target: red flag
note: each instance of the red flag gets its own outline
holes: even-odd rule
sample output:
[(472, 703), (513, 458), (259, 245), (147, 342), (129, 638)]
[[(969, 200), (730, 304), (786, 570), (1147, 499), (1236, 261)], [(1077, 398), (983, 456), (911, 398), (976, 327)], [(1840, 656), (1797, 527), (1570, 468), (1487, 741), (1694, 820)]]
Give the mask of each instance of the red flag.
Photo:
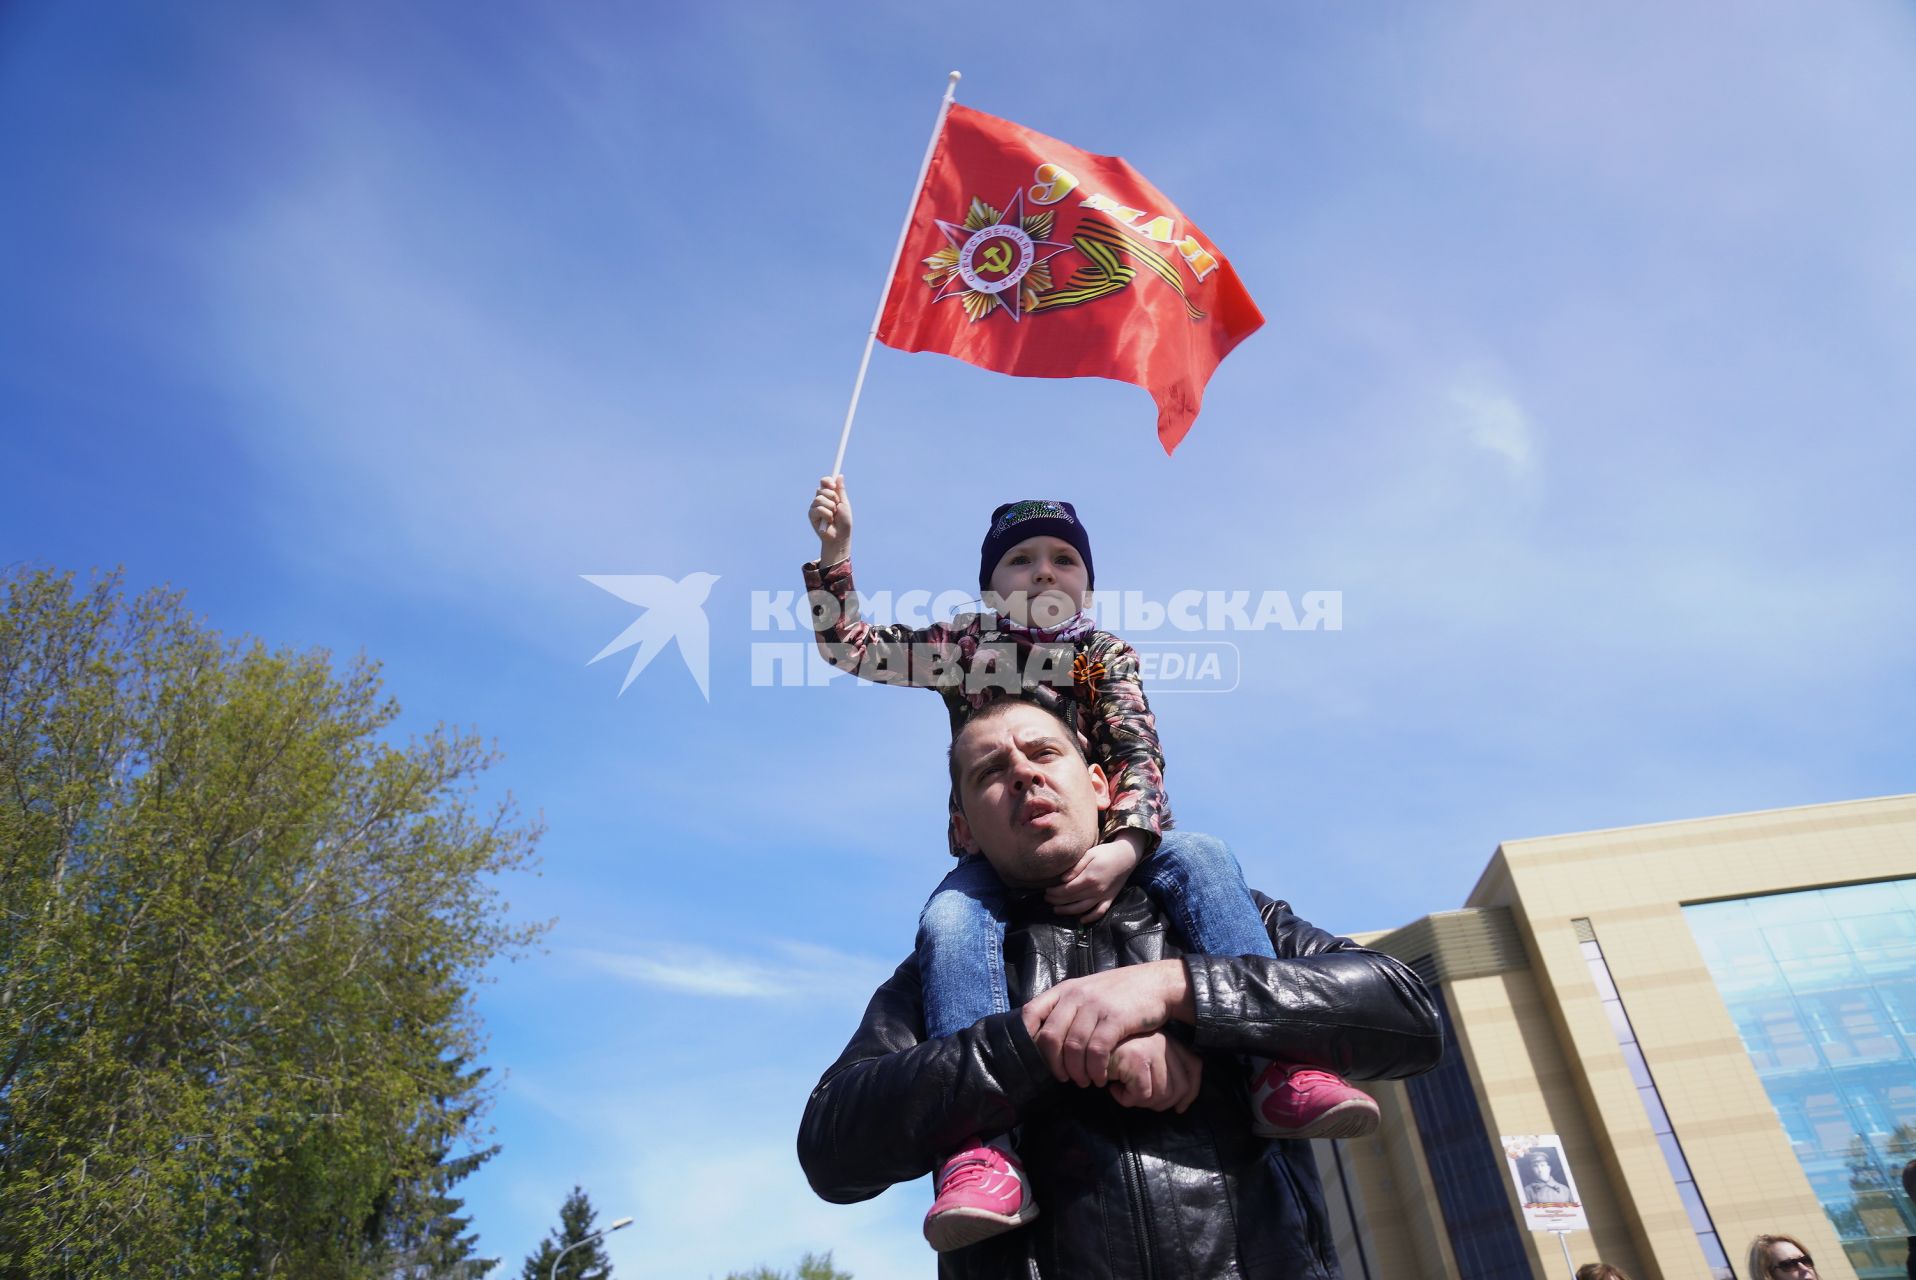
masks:
[(1149, 391), (1158, 405), (1158, 436), (1168, 454), (1182, 440), (1198, 413), (1205, 384), (1221, 359), (1264, 320), (1225, 257), (1158, 190), (1120, 158), (1090, 154), (1008, 121), (955, 104), (950, 108), (918, 199), (885, 305), (877, 337), (897, 350), (941, 352), (998, 372), (1035, 377), (1099, 376), (1134, 383)]

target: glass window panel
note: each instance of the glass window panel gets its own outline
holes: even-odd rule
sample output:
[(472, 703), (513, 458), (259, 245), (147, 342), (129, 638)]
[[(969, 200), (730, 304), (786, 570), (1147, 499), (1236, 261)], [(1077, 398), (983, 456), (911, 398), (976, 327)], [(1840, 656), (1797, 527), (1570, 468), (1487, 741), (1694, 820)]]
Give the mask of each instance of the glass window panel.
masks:
[(1620, 1001), (1616, 1000), (1605, 1000), (1602, 1005), (1610, 1023), (1613, 1034), (1620, 1043), (1634, 1043), (1635, 1037)]
[(1822, 892), (1811, 891), (1761, 896), (1745, 900), (1749, 908), (1748, 922), (1760, 933), (1773, 939), (1776, 930), (1784, 930), (1812, 921), (1830, 922), (1832, 917)]
[(1867, 1270), (1859, 1269), (1859, 1276), (1864, 1280), (1905, 1280), (1906, 1275), (1904, 1246), (1878, 1239), (1856, 1245), (1858, 1249), (1867, 1248), (1874, 1261), (1874, 1269)]
[(1738, 940), (1736, 936), (1723, 937), (1699, 919), (1691, 918), (1690, 923), (1700, 953), (1713, 972), (1719, 969), (1732, 970), (1736, 967), (1737, 960), (1731, 949)]
[[(1868, 1080), (1850, 1078), (1846, 1082), (1843, 1096), (1858, 1134), (1884, 1133), (1893, 1128), (1885, 1099)], [(1858, 1073), (1846, 1073), (1853, 1077)]]
[(1805, 1148), (1813, 1149), (1815, 1145), (1815, 1135), (1799, 1100), (1792, 1094), (1771, 1089), (1770, 1096), (1786, 1134), (1797, 1149), (1800, 1160), (1805, 1153)]
[(1853, 1062), (1882, 1061), (1901, 1057), (1902, 1047), (1882, 1007), (1867, 988), (1857, 986), (1844, 990), (1828, 991), (1804, 997), (1799, 1002), (1815, 1029), (1823, 1053), (1832, 1066), (1841, 1067)]
[(1677, 1188), (1693, 1230), (1700, 1236), (1707, 1233), (1713, 1233), (1713, 1225), (1694, 1182), (1686, 1181), (1677, 1184)]
[(1707, 1262), (1715, 1269), (1723, 1269), (1726, 1275), (1730, 1263), (1714, 1230), (1708, 1233), (1699, 1235), (1699, 1241), (1703, 1246)]
[(1801, 1018), (1797, 1002), (1786, 997), (1750, 999), (1731, 1011), (1741, 1037), (1759, 1074), (1805, 1069), (1821, 1065), (1808, 1030)]
[(1909, 910), (1911, 905), (1905, 902), (1898, 882), (1882, 882), (1874, 884), (1855, 885), (1820, 891), (1820, 895), (1833, 914), (1839, 918), (1855, 918)]
[(1853, 955), (1846, 950), (1838, 953), (1798, 957), (1781, 962), (1785, 983), (1792, 993), (1802, 996), (1855, 987), (1863, 984), (1864, 980)]
[[(1859, 1160), (1859, 1142), (1856, 1147), (1846, 1146), (1846, 1160), (1817, 1163), (1808, 1177), (1814, 1194), (1827, 1206), (1851, 1206), (1855, 1201), (1858, 1188), (1855, 1184), (1860, 1180), (1865, 1188), (1874, 1187), (1876, 1180), (1873, 1169), (1865, 1161)], [(1859, 1170), (1854, 1166), (1859, 1163), (1864, 1166)]]
[(1772, 953), (1787, 969), (1792, 961), (1848, 953), (1847, 941), (1840, 927), (1832, 920), (1802, 919), (1785, 926), (1773, 926), (1766, 931), (1765, 939)]
[(1695, 917), (1695, 930), (1700, 948), (1714, 972), (1720, 962), (1726, 972), (1748, 965), (1768, 965), (1772, 957), (1760, 931), (1750, 926), (1747, 909), (1740, 908), (1734, 915), (1726, 915), (1715, 908), (1693, 908), (1688, 911), (1706, 911), (1714, 913)]
[(1653, 1085), (1646, 1062), (1636, 1043), (1629, 1043), (1621, 1046), (1632, 1080), (1640, 1088)]
[(1882, 1000), (1907, 1048), (1916, 1049), (1916, 1015), (1916, 977), (1899, 978), (1873, 983), (1874, 988)]
[(1848, 918), (1840, 922), (1852, 950), (1861, 953), (1876, 951), (1893, 960), (1899, 960), (1916, 950), (1916, 913), (1900, 911), (1894, 913)]
[(1670, 1133), (1671, 1125), (1654, 1087), (1642, 1087), (1637, 1090), (1650, 1119), (1653, 1131), (1659, 1134)]
[(1883, 1190), (1859, 1195), (1857, 1205), (1859, 1216), (1868, 1236), (1879, 1239), (1911, 1234), (1897, 1200), (1905, 1199), (1899, 1194), (1894, 1196)]
[(1825, 1155), (1840, 1155), (1847, 1151), (1855, 1130), (1849, 1114), (1836, 1090), (1827, 1087), (1801, 1096), (1807, 1122), (1814, 1139), (1814, 1150)]
[(1916, 1156), (1916, 1072), (1907, 1073), (1899, 1066), (1892, 1069), (1896, 1074), (1884, 1084), (1877, 1094), (1882, 1110), (1888, 1122), (1886, 1126), (1892, 1136), (1886, 1149), (1909, 1152), (1905, 1159)]
[(1737, 1002), (1745, 999), (1786, 998), (1791, 991), (1782, 967), (1766, 955), (1760, 963), (1739, 964), (1716, 983), (1726, 1003), (1734, 1007)]
[[(1611, 979), (1605, 961), (1599, 956), (1590, 962), (1589, 967), (1601, 1001), (1618, 999), (1618, 993)], [(1588, 947), (1595, 944), (1583, 944)]]
[(1883, 1247), (1864, 1240), (1844, 1240), (1843, 1245), (1843, 1256), (1849, 1259), (1849, 1263), (1864, 1280), (1877, 1280), (1882, 1277), (1886, 1280), (1903, 1280), (1902, 1259), (1895, 1259), (1896, 1271), (1885, 1270), (1887, 1264), (1883, 1259)]
[(1673, 1177), (1678, 1181), (1693, 1180), (1689, 1168), (1674, 1134), (1665, 1132), (1657, 1135), (1666, 1163), (1670, 1169)]

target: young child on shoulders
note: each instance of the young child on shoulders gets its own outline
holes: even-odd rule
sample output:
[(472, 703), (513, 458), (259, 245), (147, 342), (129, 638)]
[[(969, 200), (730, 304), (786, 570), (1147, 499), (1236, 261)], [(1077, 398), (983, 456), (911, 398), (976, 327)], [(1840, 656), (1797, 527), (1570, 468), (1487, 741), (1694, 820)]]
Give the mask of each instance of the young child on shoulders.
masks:
[[(1022, 501), (995, 509), (981, 545), (978, 581), (986, 610), (923, 629), (870, 625), (860, 617), (850, 558), (852, 513), (842, 476), (822, 478), (808, 512), (821, 552), (804, 570), (819, 647), (832, 665), (875, 681), (934, 689), (944, 699), (954, 735), (978, 708), (999, 697), (1025, 697), (1048, 706), (1078, 731), (1087, 759), (1104, 769), (1113, 791), (1098, 842), (1045, 898), (1054, 911), (1089, 924), (1100, 918), (1126, 884), (1135, 880), (1166, 908), (1190, 950), (1203, 955), (1275, 955), (1236, 860), (1222, 841), (1172, 828), (1154, 719), (1142, 689), (1137, 655), (1124, 640), (1096, 628), (1087, 610), (1095, 581), (1090, 542), (1069, 502)], [(920, 918), (916, 952), (923, 981), (927, 1035), (940, 1039), (1010, 1007), (1003, 965), (1006, 890), (982, 855), (960, 846), (955, 823), (948, 821), (948, 845), (960, 861), (929, 898)], [(1038, 1213), (1008, 1134), (966, 1143), (941, 1166), (924, 1234), (941, 1253), (1029, 1222)], [(1328, 1071), (1253, 1059), (1252, 1130), (1266, 1137), (1352, 1137), (1375, 1131), (1376, 1103)]]

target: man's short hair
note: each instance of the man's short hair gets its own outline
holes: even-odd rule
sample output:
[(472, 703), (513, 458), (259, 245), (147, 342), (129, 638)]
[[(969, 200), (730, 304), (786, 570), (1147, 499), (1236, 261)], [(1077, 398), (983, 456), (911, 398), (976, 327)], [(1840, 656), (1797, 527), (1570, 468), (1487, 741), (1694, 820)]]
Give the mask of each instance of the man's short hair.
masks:
[(1089, 763), (1076, 729), (1056, 710), (1049, 706), (1031, 699), (1006, 696), (993, 699), (973, 713), (954, 735), (948, 750), (948, 773), (953, 798), (962, 810), (963, 794), (959, 778), (955, 750), (958, 735), (972, 724), (996, 718), (1016, 706), (1029, 706), (1047, 715), (1058, 723), (1074, 754), (1082, 761)]

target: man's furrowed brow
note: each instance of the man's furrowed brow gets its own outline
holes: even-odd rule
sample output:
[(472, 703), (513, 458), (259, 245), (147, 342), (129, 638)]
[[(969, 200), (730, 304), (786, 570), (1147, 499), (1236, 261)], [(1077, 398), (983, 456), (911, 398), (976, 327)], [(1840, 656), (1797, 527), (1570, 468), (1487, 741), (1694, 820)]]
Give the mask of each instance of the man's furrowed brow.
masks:
[(1063, 752), (1069, 752), (1070, 746), (1058, 731), (1049, 729), (1034, 729), (1018, 736), (1017, 745), (1028, 757), (1041, 748), (1047, 747)]
[(987, 768), (1004, 760), (1009, 754), (1009, 748), (1002, 745), (990, 749), (982, 756), (970, 764), (965, 771), (966, 780), (976, 781)]

